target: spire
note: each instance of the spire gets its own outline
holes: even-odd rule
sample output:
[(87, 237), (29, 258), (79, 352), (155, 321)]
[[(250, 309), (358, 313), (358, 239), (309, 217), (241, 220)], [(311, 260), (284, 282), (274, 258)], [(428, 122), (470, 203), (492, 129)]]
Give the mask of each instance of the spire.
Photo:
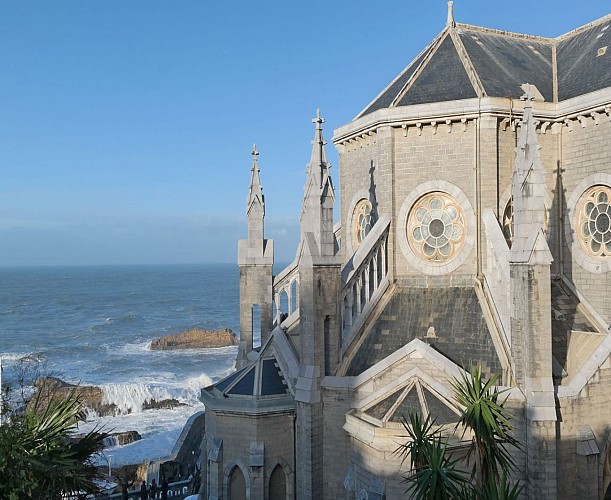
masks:
[(319, 186), (321, 189), (329, 167), (327, 161), (325, 148), (326, 142), (323, 137), (322, 130), (322, 124), (326, 120), (320, 116), (320, 109), (317, 109), (316, 116), (312, 121), (315, 125), (315, 136), (312, 142), (313, 147), (309, 167), (311, 174), (316, 176), (316, 178), (319, 182)]
[(318, 245), (319, 255), (334, 255), (333, 244), (333, 219), (334, 189), (329, 171), (331, 167), (327, 160), (325, 148), (326, 142), (323, 137), (322, 125), (325, 121), (320, 114), (321, 110), (317, 109), (316, 116), (312, 121), (315, 125), (315, 131), (310, 162), (307, 167), (307, 175), (305, 184), (301, 218), (301, 231), (303, 240), (307, 233), (312, 233)]
[(512, 246), (512, 261), (532, 261), (533, 252), (537, 252), (543, 258), (542, 250), (545, 254), (544, 260), (551, 262), (551, 255), (548, 248), (545, 252), (543, 247), (547, 248), (544, 235), (545, 215), (545, 197), (546, 187), (540, 153), (541, 147), (538, 142), (532, 111), (532, 102), (536, 96), (536, 89), (527, 83), (521, 86), (526, 93), (520, 98), (525, 101), (523, 117), (521, 122), (520, 135), (516, 152), (516, 161), (512, 182), (514, 237), (514, 242)]
[(455, 26), (455, 24), (453, 12), (453, 1), (448, 1), (447, 21), (446, 26), (453, 27)]
[(260, 170), (258, 164), (258, 157), (259, 153), (255, 144), (253, 144), (252, 156), (251, 179), (248, 193), (246, 201), (246, 211), (248, 219), (248, 229), (249, 239), (263, 239), (263, 221), (265, 213), (265, 202), (259, 174)]

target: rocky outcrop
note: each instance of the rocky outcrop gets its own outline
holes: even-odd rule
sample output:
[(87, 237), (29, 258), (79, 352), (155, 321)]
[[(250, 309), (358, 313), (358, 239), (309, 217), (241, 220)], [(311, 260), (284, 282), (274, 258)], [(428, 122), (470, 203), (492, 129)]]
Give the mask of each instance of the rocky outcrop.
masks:
[(104, 441), (105, 446), (109, 447), (112, 446), (123, 446), (141, 440), (141, 435), (136, 431), (127, 431), (123, 432), (119, 432), (113, 433), (108, 434)]
[(151, 350), (171, 350), (182, 349), (205, 348), (214, 348), (231, 346), (239, 344), (237, 336), (231, 329), (209, 330), (204, 330), (195, 328), (185, 331), (179, 334), (166, 336), (152, 341), (150, 347)]
[[(38, 380), (35, 385), (38, 390), (39, 407), (44, 408), (52, 399), (66, 399), (70, 397), (78, 397), (84, 406), (94, 411), (101, 416), (112, 416), (119, 413), (119, 408), (114, 404), (107, 404), (103, 403), (103, 392), (101, 388), (96, 386), (87, 386), (73, 385), (54, 377), (45, 377)], [(157, 401), (153, 399), (144, 402), (142, 410), (173, 408), (184, 404), (177, 400), (171, 398)]]

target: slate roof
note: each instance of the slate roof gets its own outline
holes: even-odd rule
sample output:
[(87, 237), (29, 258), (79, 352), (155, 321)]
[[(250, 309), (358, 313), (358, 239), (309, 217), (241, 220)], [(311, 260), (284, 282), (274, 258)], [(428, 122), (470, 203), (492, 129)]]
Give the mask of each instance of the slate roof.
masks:
[[(597, 333), (598, 329), (592, 323), (584, 314), (579, 307), (579, 302), (575, 296), (564, 289), (557, 281), (553, 281), (551, 287), (552, 317), (552, 354), (561, 369), (566, 373), (567, 367), (568, 345), (568, 334), (573, 331)], [(555, 376), (559, 377), (561, 374), (555, 372)]]
[[(494, 346), (476, 294), (473, 288), (452, 287), (438, 288), (400, 287), (394, 294), (349, 362), (345, 375), (352, 376), (358, 375), (408, 343), (415, 338), (419, 338), (430, 345), (451, 360), (464, 368), (468, 368), (471, 363), (481, 363), (484, 371), (490, 373), (500, 370), (501, 364)], [(430, 327), (434, 327), (436, 338), (426, 338)]]
[[(519, 98), (524, 93), (519, 86), (526, 83), (534, 84), (547, 102), (554, 102), (554, 68), (557, 75), (557, 101), (564, 100), (608, 87), (611, 80), (611, 49), (601, 56), (598, 50), (611, 45), (611, 14), (588, 25), (556, 38), (548, 38), (507, 32), (463, 24), (448, 25), (407, 67), (393, 82), (360, 113), (358, 117), (366, 115), (383, 108), (470, 98), (480, 96)], [(475, 78), (469, 79), (468, 72), (473, 67)], [(471, 80), (481, 82), (481, 86)]]
[(227, 398), (234, 396), (256, 397), (267, 396), (281, 396), (288, 395), (287, 385), (282, 372), (275, 358), (271, 357), (268, 358), (260, 358), (254, 363), (237, 371), (211, 386), (204, 389), (210, 393), (215, 393), (221, 395)]

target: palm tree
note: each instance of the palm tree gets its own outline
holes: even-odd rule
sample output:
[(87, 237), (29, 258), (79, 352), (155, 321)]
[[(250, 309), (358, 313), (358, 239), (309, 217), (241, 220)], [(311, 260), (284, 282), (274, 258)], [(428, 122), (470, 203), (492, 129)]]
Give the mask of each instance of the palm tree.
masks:
[(70, 434), (85, 417), (81, 402), (75, 394), (71, 394), (68, 398), (60, 400), (54, 399), (43, 404), (38, 396), (24, 409), (13, 410), (6, 416), (0, 428), (0, 498), (17, 499), (25, 498), (48, 499), (61, 498), (62, 494), (95, 493), (99, 490), (94, 481), (99, 475), (92, 458), (102, 450), (104, 434), (95, 429), (80, 439), (70, 439)]
[(417, 471), (428, 465), (429, 461), (427, 445), (440, 436), (440, 429), (434, 429), (435, 423), (435, 419), (431, 419), (429, 415), (423, 420), (419, 412), (408, 412), (408, 420), (401, 416), (401, 422), (408, 435), (408, 440), (400, 444), (395, 453), (400, 455), (403, 464), (407, 458), (410, 458), (410, 471)]
[[(471, 430), (473, 434), (473, 444), (466, 456), (453, 457), (454, 453), (443, 440), (439, 428), (435, 428), (435, 420), (427, 416), (424, 420), (417, 414), (409, 413), (409, 421), (402, 420), (409, 439), (396, 450), (404, 461), (407, 457), (411, 458), (410, 470), (403, 480), (409, 485), (406, 491), (412, 498), (424, 500), (460, 499), (514, 500), (518, 498), (522, 488), (519, 484), (511, 485), (507, 475), (517, 467), (509, 449), (510, 445), (521, 450), (521, 445), (512, 435), (511, 415), (504, 406), (507, 398), (501, 397), (505, 390), (499, 390), (495, 385), (501, 375), (497, 372), (485, 381), (480, 367), (471, 367), (468, 374), (463, 374), (452, 382), (455, 398), (462, 415), (455, 430), (462, 424), (464, 431)], [(470, 477), (460, 469), (459, 464), (464, 459), (468, 461), (474, 453), (475, 459)]]
[(435, 500), (464, 499), (463, 493), (469, 482), (469, 475), (457, 468), (457, 463), (461, 458), (453, 458), (441, 436), (437, 436), (423, 443), (422, 452), (427, 464), (412, 471), (403, 481), (408, 484), (406, 493), (410, 493), (410, 498), (417, 500)]
[(500, 470), (506, 473), (515, 470), (515, 462), (507, 447), (512, 446), (520, 449), (522, 445), (512, 436), (511, 413), (504, 407), (507, 397), (501, 399), (501, 395), (507, 390), (499, 390), (495, 385), (502, 373), (498, 372), (485, 381), (480, 367), (471, 366), (469, 375), (461, 374), (461, 378), (454, 380), (452, 384), (456, 401), (463, 409), (459, 424), (463, 425), (465, 432), (469, 428), (473, 433), (474, 446), (468, 455), (475, 454), (473, 471), (479, 488), (492, 482), (496, 483), (500, 482)]

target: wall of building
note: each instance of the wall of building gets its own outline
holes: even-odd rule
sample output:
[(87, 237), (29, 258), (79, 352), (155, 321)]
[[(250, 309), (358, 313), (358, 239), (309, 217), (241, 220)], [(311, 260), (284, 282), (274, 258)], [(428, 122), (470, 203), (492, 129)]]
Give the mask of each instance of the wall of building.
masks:
[[(229, 469), (235, 464), (239, 464), (244, 473), (250, 475), (246, 485), (250, 484), (250, 499), (264, 499), (267, 491), (269, 478), (275, 466), (279, 463), (285, 468), (287, 484), (294, 481), (294, 414), (289, 412), (285, 413), (261, 415), (224, 413), (217, 415), (213, 409), (206, 409), (206, 435), (205, 440), (209, 448), (215, 436), (223, 438), (221, 457), (218, 467), (219, 471), (220, 495), (224, 495), (223, 482)], [(251, 467), (251, 442), (264, 442), (264, 467)]]
[[(611, 420), (609, 414), (609, 395), (611, 391), (611, 358), (607, 358), (601, 367), (578, 395), (560, 399), (559, 419), (557, 432), (558, 440), (557, 450), (558, 486), (558, 491), (563, 491), (563, 498), (597, 498), (597, 496), (583, 496), (584, 492), (596, 485), (594, 492), (602, 498), (602, 489), (604, 485), (603, 468), (605, 457), (609, 452), (609, 436), (611, 432)], [(577, 442), (580, 428), (588, 425), (593, 432), (600, 453), (588, 460), (578, 454)], [(587, 469), (596, 468), (596, 474), (593, 478), (587, 474)], [(590, 464), (585, 468), (580, 466), (584, 461)]]
[[(573, 121), (570, 128), (566, 126), (562, 127), (562, 174), (565, 201), (569, 203), (572, 196), (579, 196), (583, 191), (582, 180), (598, 173), (604, 173), (611, 177), (611, 123), (608, 116), (602, 115), (597, 126), (594, 119), (586, 117), (584, 121), (585, 127), (578, 121)], [(564, 249), (564, 273), (574, 284), (577, 289), (586, 297), (588, 301), (607, 322), (611, 322), (611, 303), (608, 299), (608, 291), (611, 287), (611, 272), (601, 274), (587, 270), (579, 263), (570, 246), (565, 244)], [(574, 217), (569, 208), (565, 202), (564, 213), (567, 218)], [(568, 218), (565, 224), (570, 224)]]

